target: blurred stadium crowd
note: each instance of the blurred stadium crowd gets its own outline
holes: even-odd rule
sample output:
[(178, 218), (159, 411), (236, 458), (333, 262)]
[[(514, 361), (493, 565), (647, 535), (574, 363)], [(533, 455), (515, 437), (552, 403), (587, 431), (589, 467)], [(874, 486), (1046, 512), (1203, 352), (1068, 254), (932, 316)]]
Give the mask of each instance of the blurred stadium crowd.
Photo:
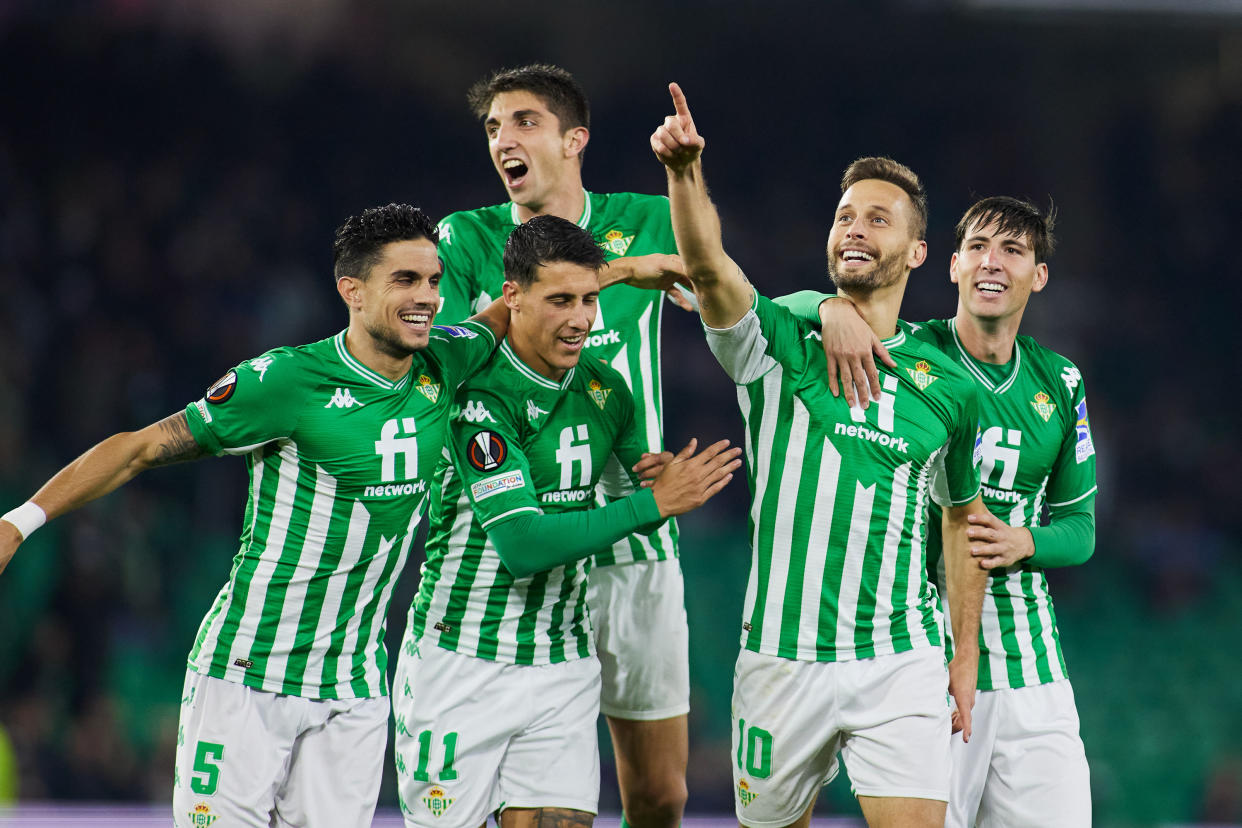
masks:
[[(951, 316), (954, 298), (946, 274), (953, 222), (976, 195), (1009, 194), (1058, 203), (1060, 244), (1048, 290), (1034, 300), (1023, 330), (1074, 359), (1086, 377), (1101, 465), (1097, 553), (1085, 567), (1052, 574), (1066, 656), (1078, 698), (1100, 825), (1163, 821), (1242, 821), (1242, 553), (1237, 471), (1242, 464), (1234, 309), (1240, 299), (1236, 224), (1242, 212), (1242, 19), (1172, 26), (1166, 21), (981, 19), (923, 7), (890, 20), (882, 47), (840, 43), (826, 59), (809, 32), (745, 10), (696, 19), (693, 3), (649, 35), (653, 55), (692, 22), (701, 36), (674, 57), (638, 66), (567, 43), (620, 25), (615, 14), (587, 7), (517, 48), (499, 27), (470, 32), (430, 16), (467, 43), (455, 52), (405, 15), (373, 52), (380, 3), (332, 40), (320, 33), (259, 38), (241, 27), (170, 25), (145, 3), (71, 4), (59, 14), (19, 3), (0, 17), (0, 285), (0, 504), (17, 505), (55, 470), (106, 434), (145, 425), (182, 407), (229, 367), (272, 346), (322, 339), (345, 325), (330, 281), (330, 233), (346, 215), (385, 201), (411, 201), (438, 215), (503, 199), (462, 96), (470, 81), (497, 65), (541, 58), (566, 64), (591, 93), (596, 114), (585, 174), (589, 189), (660, 192), (664, 179), (645, 142), (664, 111), (666, 80), (679, 79), (696, 100), (731, 252), (766, 294), (823, 284), (822, 248), (840, 169), (856, 154), (890, 153), (923, 174), (932, 198), (931, 258), (911, 283), (904, 317)], [(234, 552), (246, 477), (241, 462), (227, 459), (160, 471), (39, 532), (0, 580), (0, 799), (168, 800), (184, 654)], [(728, 812), (728, 685), (747, 565), (741, 481), (683, 527), (694, 688), (689, 812)], [(708, 353), (693, 318), (674, 310), (665, 330), (669, 442), (741, 435), (731, 387)], [(388, 633), (399, 636), (416, 573), (408, 570), (394, 603)], [(846, 785), (827, 792), (833, 810), (854, 813)], [(864, 22), (841, 12), (842, 29)], [(389, 782), (379, 804), (396, 802)]]

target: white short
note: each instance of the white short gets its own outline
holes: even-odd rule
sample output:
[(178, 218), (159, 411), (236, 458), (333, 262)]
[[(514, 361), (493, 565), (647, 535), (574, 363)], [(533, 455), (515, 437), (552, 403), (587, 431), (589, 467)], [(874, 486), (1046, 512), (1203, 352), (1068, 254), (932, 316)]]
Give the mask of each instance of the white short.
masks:
[(399, 798), (406, 825), (433, 828), (478, 828), (489, 815), (504, 807), (533, 808), (554, 807), (596, 813), (600, 781), (596, 723), (600, 685), (598, 662), (593, 657), (549, 665), (515, 665), (462, 655), (425, 642), (407, 641), (399, 655), (393, 693), (393, 705), (396, 722), (395, 751)]
[(968, 744), (955, 737), (952, 741), (953, 777), (946, 827), (1001, 826), (1008, 828), (1090, 828), (1092, 817), (1089, 770), (1082, 741), (1072, 687), (1067, 679), (1031, 687), (977, 692), (972, 715), (972, 738)]
[(658, 561), (639, 561), (592, 568), (589, 578), (587, 598), (602, 675), (601, 711), (607, 716), (629, 720), (660, 720), (689, 713), (688, 625), (685, 608), (683, 576), (677, 559)]
[(230, 826), (325, 826), (371, 826), (382, 775), (390, 706), (387, 697), (339, 700), (319, 700), (272, 693), (187, 670), (182, 700), (173, 792), (173, 825), (198, 827), (214, 822), (213, 817)]
[(855, 795), (948, 800), (950, 760), (947, 737), (952, 729), (947, 691), (948, 675), (942, 650), (924, 648), (903, 653), (840, 663), (790, 660), (741, 650), (735, 669), (733, 704), (733, 771), (736, 815), (740, 823), (749, 826), (786, 826), (799, 818), (838, 771), (837, 752), (843, 755)]

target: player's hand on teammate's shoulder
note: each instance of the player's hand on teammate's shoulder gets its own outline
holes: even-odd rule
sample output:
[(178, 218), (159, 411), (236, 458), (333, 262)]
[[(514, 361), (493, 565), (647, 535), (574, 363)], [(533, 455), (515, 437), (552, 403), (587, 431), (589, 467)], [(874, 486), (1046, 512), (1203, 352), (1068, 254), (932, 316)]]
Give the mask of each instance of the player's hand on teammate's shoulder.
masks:
[[(621, 282), (637, 288), (664, 291), (672, 302), (683, 309), (692, 312), (697, 310), (693, 302), (689, 297), (692, 293), (693, 287), (687, 275), (684, 263), (678, 254), (653, 253), (644, 255), (619, 258), (609, 263), (609, 269), (618, 268)], [(691, 291), (688, 295), (677, 286), (683, 285)]]
[(700, 506), (722, 489), (732, 478), (734, 473), (741, 465), (741, 448), (729, 448), (729, 440), (720, 440), (696, 455), (697, 439), (693, 439), (666, 465), (650, 487), (663, 518), (683, 514)]
[(843, 393), (848, 404), (852, 407), (859, 405), (865, 410), (873, 399), (878, 400), (882, 393), (874, 356), (880, 356), (889, 367), (895, 368), (896, 364), (879, 338), (861, 316), (850, 299), (838, 296), (822, 301), (819, 307), (822, 343), (826, 358), (830, 392), (836, 397)]
[(675, 113), (665, 118), (663, 124), (655, 130), (651, 138), (651, 146), (656, 155), (663, 164), (674, 172), (680, 172), (698, 160), (705, 146), (705, 141), (698, 133), (689, 109), (686, 97), (677, 83), (670, 83), (669, 89), (674, 105)]

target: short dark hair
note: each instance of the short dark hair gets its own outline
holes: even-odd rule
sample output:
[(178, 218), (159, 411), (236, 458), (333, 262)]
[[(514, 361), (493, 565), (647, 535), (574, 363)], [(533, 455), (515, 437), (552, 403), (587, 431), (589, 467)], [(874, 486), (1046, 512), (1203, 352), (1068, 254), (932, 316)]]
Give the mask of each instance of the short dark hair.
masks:
[(863, 180), (874, 179), (881, 180), (898, 186), (907, 194), (914, 207), (913, 225), (914, 237), (921, 240), (925, 237), (928, 217), (927, 195), (922, 183), (918, 176), (907, 166), (887, 157), (864, 157), (856, 160), (847, 167), (841, 181), (842, 194), (856, 183)]
[(540, 215), (515, 228), (506, 242), (503, 253), (503, 267), (505, 278), (514, 282), (525, 291), (537, 280), (536, 267), (556, 262), (567, 262), (598, 270), (604, 263), (604, 254), (589, 232), (570, 221), (552, 215)]
[(998, 232), (1026, 239), (1034, 252), (1036, 263), (1046, 262), (1055, 250), (1055, 238), (1053, 233), (1056, 215), (1055, 205), (1050, 204), (1047, 213), (1043, 212), (1031, 202), (1007, 196), (995, 196), (979, 200), (968, 209), (956, 226), (955, 237), (955, 250), (960, 250), (965, 239), (972, 227), (983, 228), (995, 224)]
[(558, 66), (547, 64), (530, 64), (524, 66), (499, 70), (474, 84), (467, 93), (467, 99), (476, 117), (485, 118), (495, 97), (499, 94), (512, 91), (526, 91), (538, 96), (558, 119), (562, 135), (568, 129), (581, 126), (590, 129), (590, 107), (585, 93), (573, 75)]
[(365, 280), (374, 266), (380, 261), (382, 248), (391, 242), (422, 239), (438, 244), (439, 237), (436, 225), (421, 209), (407, 204), (392, 204), (365, 209), (359, 214), (348, 218), (336, 231), (333, 246), (334, 278), (352, 277)]

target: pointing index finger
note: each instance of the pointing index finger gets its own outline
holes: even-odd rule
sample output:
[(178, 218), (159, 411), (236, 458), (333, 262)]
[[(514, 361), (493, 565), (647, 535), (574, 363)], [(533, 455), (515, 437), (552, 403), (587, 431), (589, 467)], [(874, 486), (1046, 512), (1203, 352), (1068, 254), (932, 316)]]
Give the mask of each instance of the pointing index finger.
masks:
[(676, 114), (680, 117), (687, 118), (691, 117), (686, 98), (679, 85), (675, 82), (669, 84), (669, 90), (673, 100)]

